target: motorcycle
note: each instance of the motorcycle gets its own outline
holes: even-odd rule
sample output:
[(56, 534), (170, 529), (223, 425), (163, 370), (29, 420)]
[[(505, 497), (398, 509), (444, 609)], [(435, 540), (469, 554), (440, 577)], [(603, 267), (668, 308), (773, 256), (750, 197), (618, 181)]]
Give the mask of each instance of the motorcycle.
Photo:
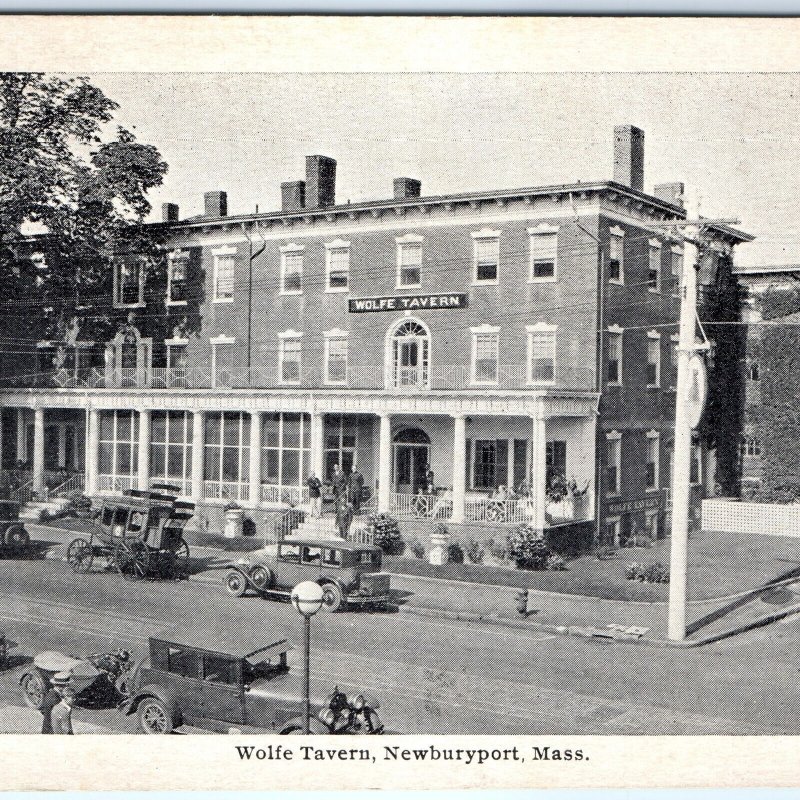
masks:
[(132, 664), (129, 650), (118, 649), (112, 652), (93, 654), (82, 658), (53, 651), (44, 651), (33, 658), (33, 666), (25, 670), (19, 680), (26, 704), (30, 707), (39, 710), (43, 709), (45, 697), (52, 686), (53, 675), (67, 672), (70, 676), (70, 684), (75, 691), (77, 702), (83, 705), (102, 707), (117, 705), (127, 697), (128, 680)]
[(359, 694), (350, 702), (345, 693), (335, 687), (333, 691), (326, 699), (326, 707), (319, 712), (319, 720), (328, 726), (333, 734), (342, 733), (358, 735), (381, 735), (384, 731), (384, 726), (375, 710), (380, 707), (377, 701)]

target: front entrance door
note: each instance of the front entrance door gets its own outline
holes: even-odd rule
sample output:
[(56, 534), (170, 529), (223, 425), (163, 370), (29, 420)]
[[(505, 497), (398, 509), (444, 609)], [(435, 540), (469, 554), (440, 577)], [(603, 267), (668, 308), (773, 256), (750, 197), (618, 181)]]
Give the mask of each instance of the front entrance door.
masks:
[(397, 444), (395, 452), (395, 476), (396, 492), (401, 493), (409, 493), (416, 494), (418, 490), (425, 488), (425, 481), (426, 467), (429, 463), (430, 449), (428, 445), (408, 444)]
[(59, 459), (59, 425), (46, 425), (44, 429), (44, 470), (54, 472), (58, 470), (60, 466)]

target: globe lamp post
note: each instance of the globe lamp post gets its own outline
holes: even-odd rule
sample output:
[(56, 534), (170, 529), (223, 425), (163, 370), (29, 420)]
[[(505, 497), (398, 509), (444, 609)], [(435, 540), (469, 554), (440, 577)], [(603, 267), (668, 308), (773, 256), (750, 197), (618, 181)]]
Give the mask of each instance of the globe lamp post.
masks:
[(304, 696), (303, 733), (308, 735), (310, 724), (310, 625), (311, 617), (319, 611), (323, 603), (323, 590), (318, 584), (312, 581), (304, 581), (297, 585), (291, 593), (291, 601), (294, 606), (304, 617)]

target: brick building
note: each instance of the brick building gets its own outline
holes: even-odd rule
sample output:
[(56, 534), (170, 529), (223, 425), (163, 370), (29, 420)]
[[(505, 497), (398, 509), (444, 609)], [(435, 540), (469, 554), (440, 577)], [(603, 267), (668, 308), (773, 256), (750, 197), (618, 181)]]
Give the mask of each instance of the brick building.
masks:
[[(411, 515), (429, 464), (439, 491), (423, 512), (455, 521), (487, 521), (487, 494), (499, 485), (528, 487), (526, 500), (506, 503), (501, 518), (544, 526), (579, 523), (611, 541), (645, 528), (661, 536), (667, 510), (674, 408), (675, 342), (681, 250), (648, 225), (685, 217), (676, 183), (644, 193), (644, 133), (633, 126), (615, 127), (613, 180), (438, 196), (422, 195), (420, 180), (396, 178), (390, 200), (336, 205), (336, 161), (323, 156), (307, 157), (305, 180), (283, 183), (281, 211), (231, 216), (223, 191), (206, 192), (203, 216), (180, 219), (178, 207), (165, 203), (162, 223), (152, 226), (165, 240), (166, 268), (158, 281), (136, 253), (117, 258), (107, 306), (117, 320), (116, 334), (107, 342), (39, 343), (24, 366), (19, 355), (2, 391), (3, 465), (27, 461), (34, 490), (53, 480), (51, 472), (65, 467), (91, 493), (145, 486), (157, 478), (177, 485), (211, 517), (230, 498), (247, 507), (273, 503), (290, 493), (300, 499), (309, 470), (326, 477), (334, 464), (358, 464), (381, 509)], [(555, 505), (547, 500), (548, 467), (586, 492)], [(750, 238), (722, 224), (712, 228), (721, 254)], [(694, 479), (703, 480), (700, 449)]]

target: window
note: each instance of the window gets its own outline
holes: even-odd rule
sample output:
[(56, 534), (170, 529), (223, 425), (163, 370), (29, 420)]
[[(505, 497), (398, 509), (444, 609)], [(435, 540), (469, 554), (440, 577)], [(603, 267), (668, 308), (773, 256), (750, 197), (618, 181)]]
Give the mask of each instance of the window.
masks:
[(165, 383), (167, 387), (185, 387), (187, 374), (187, 345), (183, 342), (167, 342), (166, 354), (167, 356), (167, 380)]
[(660, 386), (660, 363), (661, 347), (660, 334), (654, 331), (648, 332), (647, 349), (648, 358), (647, 363), (647, 385), (652, 388)]
[(508, 485), (508, 441), (504, 439), (496, 440), (475, 440), (473, 450), (473, 489), (494, 489), (501, 485)]
[(422, 245), (422, 236), (408, 235), (397, 239), (398, 253), (397, 252), (398, 268), (397, 283), (398, 287), (417, 287), (421, 285)]
[(199, 656), (195, 651), (187, 650), (172, 646), (168, 646), (167, 651), (167, 671), (184, 677), (195, 678), (199, 678)]
[(648, 272), (647, 283), (649, 291), (657, 292), (660, 291), (661, 259), (661, 243), (654, 239), (649, 241), (648, 262)]
[(358, 426), (356, 417), (347, 415), (326, 415), (324, 426), (325, 449), (324, 454), (324, 477), (329, 478), (332, 474), (334, 465), (338, 463), (345, 474), (349, 474), (355, 461), (358, 439)]
[(178, 485), (185, 496), (191, 493), (192, 440), (193, 434), (191, 413), (182, 411), (153, 411), (151, 418), (151, 441), (150, 450), (151, 478)]
[(748, 457), (761, 457), (761, 444), (759, 439), (752, 437), (743, 437), (741, 441), (740, 450), (741, 455), (743, 458)]
[(620, 518), (616, 517), (617, 518), (607, 518), (605, 524), (606, 538), (606, 542), (610, 544), (617, 545), (619, 544), (620, 523)]
[(310, 564), (319, 566), (321, 563), (322, 548), (318, 546), (303, 546), (301, 550), (301, 562), (305, 564)]
[(619, 386), (622, 384), (622, 366), (623, 338), (622, 329), (617, 326), (613, 326), (609, 328), (607, 338), (608, 360), (608, 384)]
[(279, 335), (280, 339), (280, 349), (279, 353), (280, 365), (280, 377), (282, 383), (299, 383), (301, 376), (301, 338), (302, 334), (294, 331), (289, 331)]
[(212, 351), (212, 388), (226, 388), (232, 386), (234, 375), (234, 352), (235, 338), (222, 335), (210, 340)]
[(650, 430), (647, 434), (646, 480), (646, 490), (654, 490), (658, 489), (659, 483), (659, 433)]
[(747, 376), (750, 381), (754, 382), (758, 382), (760, 379), (760, 366), (759, 362), (753, 361), (749, 363)]
[[(99, 474), (115, 477), (134, 477), (138, 471), (138, 445), (139, 417), (138, 413), (131, 411), (114, 410), (100, 412), (99, 439)], [(117, 488), (111, 484), (108, 488)]]
[(624, 281), (624, 233), (623, 229), (616, 227), (610, 228), (609, 249), (609, 259), (608, 276), (610, 282), (622, 284)]
[(395, 324), (390, 330), (387, 360), (391, 368), (387, 378), (394, 388), (405, 387), (428, 388), (429, 371), (430, 333), (422, 323), (416, 320), (408, 319)]
[(299, 562), (300, 558), (300, 546), (295, 544), (284, 544), (279, 546), (279, 558), (282, 560), (292, 562)]
[(566, 441), (560, 440), (555, 440), (546, 442), (546, 464), (549, 473), (554, 473), (566, 478), (567, 474), (567, 445)]
[(534, 383), (553, 383), (555, 378), (556, 327), (543, 323), (526, 327), (528, 338), (528, 381)]
[(234, 257), (237, 249), (233, 247), (224, 247), (217, 249), (211, 251), (214, 258), (214, 287), (213, 298), (214, 302), (232, 302), (234, 289)]
[(332, 384), (347, 384), (348, 351), (348, 341), (346, 333), (335, 329), (329, 332), (325, 332), (325, 382)]
[(205, 681), (216, 683), (235, 685), (238, 683), (237, 678), (236, 661), (218, 656), (204, 655), (202, 660), (203, 662), (203, 677)]
[(550, 226), (542, 225), (535, 228), (527, 229), (530, 236), (531, 265), (529, 281), (533, 282), (540, 281), (552, 281), (556, 280), (557, 229)]
[(281, 294), (301, 294), (303, 290), (303, 264), (304, 258), (302, 246), (296, 245), (289, 245), (281, 248)]
[(341, 566), (341, 552), (337, 550), (325, 548), (323, 551), (323, 564), (337, 567)]
[(499, 257), (499, 231), (483, 230), (472, 234), (474, 241), (474, 258), (475, 262), (474, 283), (496, 283), (498, 279)]
[(472, 382), (477, 383), (487, 383), (496, 384), (498, 380), (499, 336), (499, 329), (487, 325), (471, 329), (473, 336), (473, 349)]
[(617, 432), (610, 432), (607, 436), (606, 473), (606, 495), (616, 495), (620, 494), (621, 486), (621, 435)]
[(189, 251), (178, 249), (171, 252), (168, 257), (168, 274), (167, 305), (185, 305), (187, 301), (186, 285), (189, 262)]
[(310, 426), (308, 416), (300, 413), (277, 412), (262, 415), (261, 474), (262, 483), (282, 487), (297, 487), (302, 485), (310, 464)]
[(349, 286), (350, 256), (350, 243), (338, 240), (326, 246), (326, 271), (327, 275), (326, 292), (348, 291)]
[(675, 292), (677, 296), (681, 283), (683, 260), (683, 249), (677, 246), (673, 246), (670, 253), (671, 273), (672, 276), (675, 280)]
[(119, 258), (115, 263), (114, 284), (114, 304), (118, 306), (131, 306), (143, 304), (144, 272), (144, 261), (139, 257), (131, 256)]
[[(243, 412), (207, 412), (205, 422), (204, 471), (204, 480), (219, 483), (246, 484), (249, 479), (250, 437), (250, 415)], [(220, 499), (228, 495), (220, 491)]]

